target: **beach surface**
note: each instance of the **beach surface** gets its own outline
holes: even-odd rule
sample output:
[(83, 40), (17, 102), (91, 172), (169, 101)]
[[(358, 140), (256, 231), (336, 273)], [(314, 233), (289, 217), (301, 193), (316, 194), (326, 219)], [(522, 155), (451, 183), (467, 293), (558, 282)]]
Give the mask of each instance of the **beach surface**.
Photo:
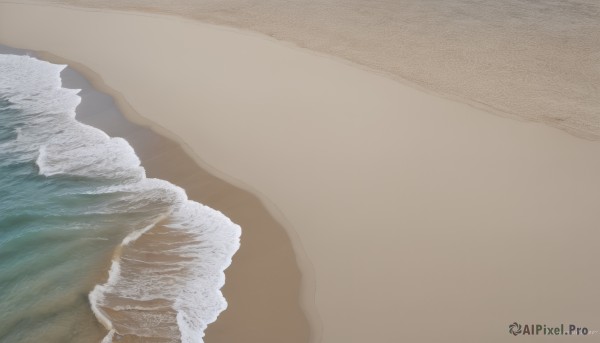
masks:
[[(185, 189), (190, 199), (218, 208), (245, 225), (244, 249), (237, 252), (242, 255), (242, 259), (228, 270), (228, 279), (234, 280), (222, 290), (229, 294), (227, 301), (240, 309), (262, 308), (263, 310), (250, 315), (245, 311), (231, 311), (224, 316), (224, 322), (236, 327), (236, 330), (225, 330), (218, 324), (211, 325), (211, 341), (239, 341), (251, 336), (258, 341), (279, 341), (288, 339), (292, 342), (307, 342), (309, 333), (306, 318), (299, 305), (300, 275), (289, 239), (281, 226), (255, 196), (226, 182), (203, 169), (186, 153), (180, 144), (142, 124), (136, 124), (126, 118), (121, 111), (135, 115), (121, 96), (107, 87), (96, 73), (77, 63), (46, 53), (36, 53), (28, 50), (16, 49), (0, 45), (0, 54), (28, 55), (57, 64), (70, 65), (61, 74), (63, 88), (78, 89), (83, 102), (77, 107), (77, 120), (100, 129), (113, 137), (124, 137), (139, 156), (148, 177), (170, 181)], [(77, 331), (86, 333), (79, 336), (72, 334), (71, 338), (78, 342), (100, 342), (107, 333), (90, 309), (88, 300), (88, 312), (79, 315)], [(171, 249), (177, 238), (165, 239), (164, 226), (158, 225), (133, 243), (128, 244), (129, 250), (156, 249), (164, 241)], [(85, 278), (92, 287), (86, 291), (91, 292), (94, 285), (105, 283), (111, 260), (107, 259)], [(113, 324), (118, 330), (129, 325), (136, 329), (137, 324), (125, 315), (113, 316)], [(46, 332), (46, 338), (64, 334), (65, 329), (59, 326)], [(118, 338), (119, 342), (137, 342), (137, 336), (125, 336)], [(282, 317), (287, 318), (285, 323), (278, 321)], [(256, 328), (263, 328), (259, 334), (255, 332)], [(121, 300), (121, 306), (129, 304)], [(117, 101), (123, 109), (117, 108)], [(253, 252), (260, 252), (258, 257)], [(246, 277), (249, 272), (253, 277)]]
[[(509, 324), (515, 321), (552, 324), (571, 323), (598, 330), (600, 300), (595, 295), (600, 279), (597, 274), (599, 201), (600, 145), (544, 125), (502, 118), (478, 108), (419, 90), (337, 59), (288, 45), (257, 34), (159, 14), (0, 3), (0, 43), (64, 58), (116, 97), (118, 106), (132, 119), (184, 145), (179, 151), (175, 143), (130, 142), (154, 175), (184, 187), (193, 198), (223, 212), (244, 228), (241, 247), (228, 271), (224, 294), (230, 306), (206, 332), (205, 342), (433, 342), (505, 342)], [(228, 185), (202, 187), (203, 178), (190, 177), (182, 171), (184, 151), (207, 171), (248, 192), (224, 190)], [(271, 215), (268, 225), (255, 218), (262, 202)], [(157, 167), (151, 167), (154, 154), (165, 155)], [(251, 199), (253, 206), (239, 200), (240, 193)], [(256, 219), (255, 232), (245, 222)], [(568, 342), (572, 337), (557, 337), (555, 341)], [(114, 129), (110, 134), (120, 135), (118, 124)], [(537, 343), (544, 336), (530, 338)]]
[(500, 2), (493, 0), (428, 0), (424, 1), (406, 0), (196, 0), (124, 0), (107, 4), (106, 0), (46, 0), (51, 2), (83, 6), (174, 14), (207, 22), (251, 30), (316, 51), (338, 56), (413, 86), (417, 86), (504, 116), (544, 123), (585, 138), (598, 140), (600, 135), (600, 4), (595, 0), (504, 0)]

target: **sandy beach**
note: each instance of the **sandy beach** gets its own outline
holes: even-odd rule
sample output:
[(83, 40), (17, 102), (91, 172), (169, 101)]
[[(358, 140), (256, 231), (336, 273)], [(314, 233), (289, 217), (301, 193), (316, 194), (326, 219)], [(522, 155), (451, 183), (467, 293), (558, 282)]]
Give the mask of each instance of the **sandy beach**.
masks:
[(496, 0), (430, 0), (426, 1), (404, 0), (306, 0), (301, 2), (289, 0), (175, 0), (166, 2), (159, 0), (124, 0), (108, 3), (104, 0), (47, 0), (51, 2), (81, 6), (174, 14), (188, 18), (258, 32), (295, 45), (339, 57), (356, 63), (359, 67), (383, 74), (400, 82), (478, 107), (502, 116), (543, 123), (595, 141), (600, 138), (600, 120), (597, 115), (600, 104), (600, 26), (600, 5), (594, 0), (550, 1)]
[[(0, 47), (0, 53), (19, 54), (32, 54), (41, 59), (71, 66), (61, 73), (64, 88), (81, 89), (82, 102), (77, 111), (77, 120), (101, 129), (112, 136), (126, 138), (142, 161), (148, 177), (170, 181), (184, 188), (191, 199), (221, 210), (234, 220), (245, 224), (244, 247), (235, 254), (241, 259), (227, 270), (227, 279), (232, 281), (223, 289), (231, 305), (241, 310), (224, 312), (219, 323), (211, 326), (209, 333), (212, 341), (219, 342), (239, 341), (254, 336), (256, 340), (306, 342), (309, 334), (307, 322), (298, 302), (300, 290), (300, 276), (293, 250), (283, 228), (269, 213), (255, 196), (227, 183), (198, 166), (179, 144), (144, 125), (135, 124), (124, 116), (117, 106), (116, 102), (131, 115), (136, 115), (119, 94), (107, 88), (98, 75), (80, 64), (45, 53), (34, 53), (24, 50)], [(97, 321), (92, 325), (83, 325), (89, 333), (88, 337), (100, 341), (105, 333)], [(93, 283), (105, 282), (108, 263), (103, 271), (93, 276)], [(248, 315), (247, 309), (262, 307), (263, 311)], [(220, 323), (236, 327), (236, 330), (225, 330)], [(287, 319), (284, 326), (278, 319), (282, 316)], [(262, 328), (261, 333), (254, 333), (255, 328)], [(90, 321), (96, 321), (90, 311)], [(121, 338), (120, 342), (130, 342)]]
[[(224, 293), (230, 306), (206, 332), (205, 342), (433, 342), (506, 342), (508, 325), (515, 321), (556, 324), (572, 322), (599, 330), (597, 256), (599, 215), (596, 204), (599, 197), (600, 145), (549, 126), (503, 118), (466, 104), (428, 93), (338, 59), (282, 43), (262, 35), (167, 15), (5, 3), (0, 1), (0, 44), (41, 52), (41, 58), (69, 64), (90, 79), (94, 87), (113, 96), (119, 109), (136, 125), (131, 126), (106, 109), (109, 98), (82, 103), (82, 120), (117, 136), (127, 137), (152, 176), (166, 179), (185, 188), (191, 198), (222, 211), (243, 227), (242, 245), (227, 273)], [(568, 342), (570, 337), (558, 337), (555, 341)]]

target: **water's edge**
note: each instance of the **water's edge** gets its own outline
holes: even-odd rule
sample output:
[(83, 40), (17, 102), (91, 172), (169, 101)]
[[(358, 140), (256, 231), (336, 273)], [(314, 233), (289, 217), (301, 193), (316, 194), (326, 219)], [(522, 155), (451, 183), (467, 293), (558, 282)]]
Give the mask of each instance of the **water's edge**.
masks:
[[(161, 218), (147, 212), (146, 224), (132, 232), (126, 229), (128, 220), (122, 222), (121, 233), (128, 234), (115, 249), (108, 277), (100, 280), (89, 294), (89, 304), (96, 317), (109, 332), (102, 342), (112, 342), (112, 336), (153, 337), (189, 343), (203, 340), (204, 330), (228, 306), (220, 291), (225, 281), (224, 270), (232, 263), (232, 257), (239, 248), (240, 228), (220, 212), (188, 199), (184, 190), (160, 179), (146, 178), (144, 169), (139, 167), (140, 160), (125, 140), (119, 137), (111, 138), (97, 128), (87, 132), (85, 123), (75, 119), (76, 108), (84, 99), (76, 94), (81, 91), (88, 94), (88, 105), (101, 111), (111, 107), (112, 102), (105, 101), (89, 88), (71, 88), (64, 84), (62, 71), (67, 65), (52, 64), (25, 56), (17, 59), (13, 50), (11, 54), (2, 54), (7, 60), (8, 81), (15, 76), (11, 70), (15, 70), (19, 78), (19, 68), (27, 68), (30, 74), (14, 81), (17, 92), (23, 92), (9, 99), (34, 115), (38, 111), (58, 111), (55, 116), (50, 112), (50, 118), (66, 116), (62, 129), (39, 143), (39, 154), (36, 160), (40, 175), (47, 177), (64, 174), (87, 176), (121, 176), (130, 180), (115, 183), (122, 191), (136, 193), (148, 187), (156, 192), (154, 200), (144, 198), (143, 203), (150, 205), (153, 201), (162, 202), (169, 207), (154, 209)], [(45, 74), (39, 74), (37, 68), (44, 65), (51, 67)], [(148, 327), (150, 317), (158, 320), (159, 327)], [(61, 91), (48, 101), (43, 97), (54, 90)], [(154, 241), (150, 245), (138, 243), (140, 239)], [(21, 63), (16, 70), (11, 63)], [(158, 307), (153, 303), (160, 300), (162, 305)], [(55, 84), (46, 84), (46, 77)], [(45, 80), (34, 80), (41, 75)], [(136, 203), (133, 198), (125, 201)]]
[[(208, 172), (198, 165), (196, 158), (189, 156), (189, 151), (171, 138), (159, 132), (142, 118), (127, 118), (119, 109), (127, 104), (98, 90), (80, 71), (86, 68), (77, 64), (77, 72), (73, 67), (74, 63), (46, 53), (16, 49), (0, 45), (0, 54), (31, 55), (50, 62), (70, 65), (61, 74), (64, 88), (83, 89), (80, 94), (82, 101), (77, 110), (77, 120), (83, 123), (100, 129), (113, 137), (124, 137), (132, 147), (142, 162), (149, 178), (160, 178), (184, 188), (188, 194), (190, 200), (196, 201), (221, 211), (235, 222), (250, 230), (244, 232), (243, 250), (237, 252), (236, 257), (248, 250), (265, 250), (259, 247), (261, 239), (257, 236), (265, 234), (265, 229), (256, 227), (256, 223), (267, 223), (268, 230), (277, 231), (281, 245), (288, 247), (286, 256), (272, 257), (276, 261), (287, 261), (282, 267), (293, 272), (298, 286), (288, 291), (295, 299), (302, 298), (300, 305), (296, 300), (293, 318), (298, 324), (296, 336), (305, 341), (314, 341), (315, 331), (320, 333), (320, 322), (317, 315), (311, 315), (310, 330), (305, 312), (314, 313), (314, 280), (311, 273), (300, 273), (298, 262), (306, 267), (307, 261), (303, 251), (297, 257), (298, 247), (285, 235), (286, 231), (280, 223), (282, 218), (275, 219), (259, 199), (249, 192), (234, 186), (215, 176), (213, 171)], [(245, 281), (243, 275), (238, 278), (239, 270), (258, 269), (254, 261), (245, 261), (242, 256), (225, 271), (227, 282), (222, 290), (231, 307), (235, 308), (236, 298), (245, 300), (259, 293), (273, 293), (267, 285), (263, 284), (260, 290), (252, 289), (244, 293), (243, 288)], [(209, 326), (205, 333), (207, 342), (227, 341), (237, 333), (224, 333), (221, 327), (228, 327), (227, 331), (232, 331), (229, 322), (235, 322), (240, 315), (235, 309), (222, 313), (223, 317)], [(258, 317), (253, 319), (260, 326), (266, 327), (271, 319)], [(254, 218), (245, 218), (243, 208), (255, 208)], [(215, 197), (215, 189), (221, 189), (228, 197)], [(272, 308), (281, 307), (281, 299), (273, 299)], [(173, 164), (172, 156), (177, 156), (177, 161)], [(231, 199), (238, 197), (233, 206)], [(235, 290), (228, 294), (228, 287)], [(277, 287), (277, 283), (272, 283), (272, 287)], [(262, 232), (254, 232), (253, 228)], [(263, 307), (268, 304), (260, 303)]]

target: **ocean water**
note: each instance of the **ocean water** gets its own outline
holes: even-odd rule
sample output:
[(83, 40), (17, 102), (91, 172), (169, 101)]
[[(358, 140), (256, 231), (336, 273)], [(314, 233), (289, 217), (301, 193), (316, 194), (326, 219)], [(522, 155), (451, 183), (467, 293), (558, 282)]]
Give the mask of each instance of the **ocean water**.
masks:
[(201, 342), (204, 330), (227, 305), (220, 291), (224, 281), (223, 271), (231, 262), (231, 258), (239, 246), (240, 228), (219, 212), (187, 199), (185, 191), (163, 180), (146, 178), (144, 169), (134, 151), (124, 139), (110, 137), (100, 130), (76, 121), (76, 108), (81, 100), (76, 90), (62, 88), (60, 74), (65, 67), (44, 62), (28, 56), (0, 55), (0, 343), (43, 342), (47, 343), (132, 341), (157, 342)]

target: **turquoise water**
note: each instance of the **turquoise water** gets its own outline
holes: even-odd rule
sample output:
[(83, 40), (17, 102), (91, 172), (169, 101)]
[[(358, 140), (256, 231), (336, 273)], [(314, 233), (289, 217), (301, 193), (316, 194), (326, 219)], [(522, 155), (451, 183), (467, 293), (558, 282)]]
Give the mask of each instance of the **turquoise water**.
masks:
[(89, 272), (94, 270), (97, 277), (102, 265), (108, 263), (111, 252), (120, 241), (118, 216), (96, 213), (106, 199), (88, 194), (103, 181), (64, 176), (49, 178), (40, 175), (36, 160), (36, 145), (19, 144), (21, 133), (31, 116), (1, 97), (0, 102), (0, 335), (0, 342), (32, 342), (53, 326), (65, 326), (66, 330), (47, 337), (57, 342), (76, 342), (81, 336), (77, 329), (77, 320), (69, 320), (86, 312), (89, 307), (85, 290), (90, 288), (94, 281)]
[[(75, 121), (75, 109), (80, 100), (76, 90), (61, 88), (60, 71), (65, 68), (24, 56), (0, 55), (0, 343), (47, 342), (109, 342), (117, 335), (134, 335), (164, 342), (199, 342), (207, 324), (215, 320), (226, 304), (219, 290), (224, 281), (223, 274), (239, 244), (239, 228), (218, 212), (188, 200), (184, 191), (162, 180), (148, 179), (133, 150), (125, 140), (109, 137), (99, 130)], [(161, 222), (161, 234), (185, 235), (185, 241), (170, 242), (168, 247), (154, 245), (153, 255), (145, 253), (146, 258), (124, 259), (147, 248), (140, 242), (132, 243), (145, 234), (151, 234)], [(160, 300), (161, 308), (154, 306)]]

